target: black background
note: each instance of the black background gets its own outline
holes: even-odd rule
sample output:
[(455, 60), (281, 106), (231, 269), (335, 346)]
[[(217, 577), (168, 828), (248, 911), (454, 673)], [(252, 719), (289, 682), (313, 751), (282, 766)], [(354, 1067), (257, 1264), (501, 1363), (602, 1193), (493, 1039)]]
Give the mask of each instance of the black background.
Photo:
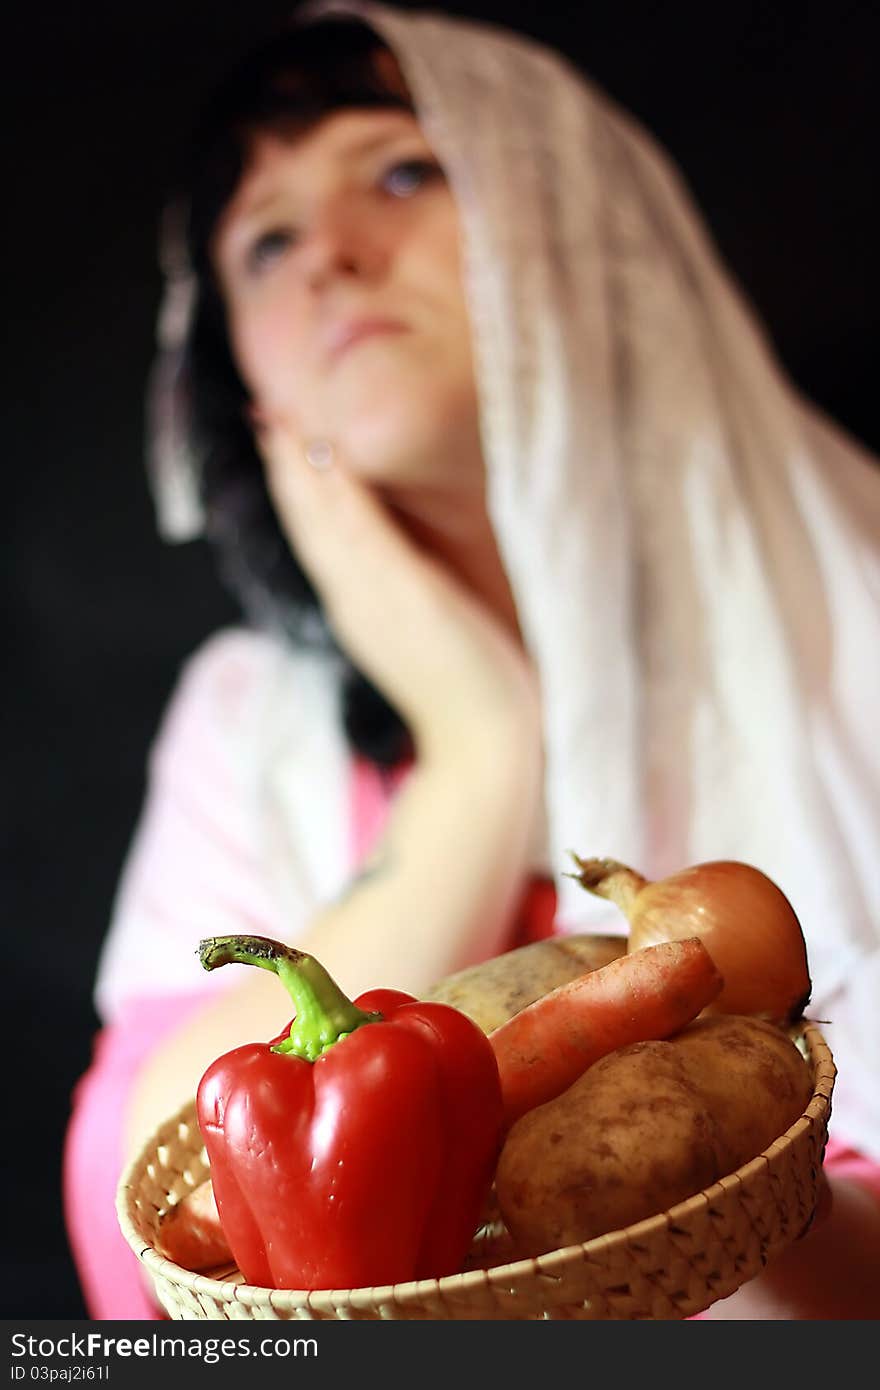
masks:
[[(94, 1028), (90, 989), (118, 873), (142, 798), (146, 751), (182, 659), (208, 632), (237, 616), (202, 544), (166, 549), (156, 540), (142, 465), (142, 398), (159, 290), (154, 250), (158, 213), (179, 142), (211, 81), (240, 48), (291, 11), (290, 3), (154, 0), (145, 8), (114, 4), (32, 6), (4, 21), (7, 75), (6, 370), (7, 599), (5, 870), (6, 1161), (3, 1313), (8, 1317), (85, 1317), (61, 1219), (60, 1157), (72, 1086), (88, 1063)], [(446, 6), (453, 12), (509, 24), (559, 47), (653, 130), (681, 166), (732, 269), (756, 305), (792, 378), (871, 449), (880, 449), (873, 383), (877, 310), (875, 170), (880, 86), (876, 79), (880, 8), (872, 3), (645, 3), (599, 0), (593, 4), (479, 4)]]

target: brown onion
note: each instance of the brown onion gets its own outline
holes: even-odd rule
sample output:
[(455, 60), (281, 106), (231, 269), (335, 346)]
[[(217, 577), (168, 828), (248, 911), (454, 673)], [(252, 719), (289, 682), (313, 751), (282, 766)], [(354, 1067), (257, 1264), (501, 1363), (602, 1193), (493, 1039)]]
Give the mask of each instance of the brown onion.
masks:
[(572, 875), (585, 889), (614, 903), (629, 921), (628, 952), (665, 941), (700, 936), (724, 979), (723, 989), (706, 1011), (757, 1015), (783, 1024), (798, 1020), (809, 1001), (812, 987), (808, 967), (806, 947), (800, 923), (787, 897), (769, 877), (751, 865), (733, 861), (708, 862), (690, 867), (661, 880), (651, 881), (621, 863), (608, 859), (583, 859), (573, 854), (579, 872)]

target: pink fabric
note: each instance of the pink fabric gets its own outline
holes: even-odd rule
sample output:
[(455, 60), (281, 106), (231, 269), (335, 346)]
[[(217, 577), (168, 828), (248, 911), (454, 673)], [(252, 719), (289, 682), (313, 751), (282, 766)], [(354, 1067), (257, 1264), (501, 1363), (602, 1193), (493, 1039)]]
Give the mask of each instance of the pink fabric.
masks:
[(148, 792), (121, 878), (110, 931), (100, 961), (96, 1002), (103, 1021), (116, 1021), (126, 1010), (129, 996), (164, 995), (168, 962), (175, 962), (184, 990), (205, 988), (194, 952), (185, 949), (203, 937), (246, 931), (277, 938), (292, 928), (268, 879), (259, 781), (250, 775), (247, 755), (252, 726), (259, 716), (261, 692), (272, 682), (273, 647), (258, 633), (224, 630), (210, 639), (188, 660), (167, 707), (150, 753)]
[(844, 1141), (831, 1137), (828, 1142), (824, 1162), (824, 1168), (829, 1177), (853, 1181), (873, 1194), (880, 1203), (880, 1165), (855, 1150)]
[(135, 1075), (144, 1060), (171, 1030), (181, 1025), (205, 1000), (204, 992), (199, 994), (143, 998), (130, 1003), (122, 1020), (96, 1034), (91, 1065), (73, 1091), (71, 1119), (66, 1134), (63, 1161), (63, 1203), (68, 1236), (89, 1317), (94, 1320), (162, 1318), (161, 1311), (147, 1293), (139, 1262), (123, 1237), (115, 1213), (116, 1192), (124, 1161), (122, 1130), (126, 1104)]

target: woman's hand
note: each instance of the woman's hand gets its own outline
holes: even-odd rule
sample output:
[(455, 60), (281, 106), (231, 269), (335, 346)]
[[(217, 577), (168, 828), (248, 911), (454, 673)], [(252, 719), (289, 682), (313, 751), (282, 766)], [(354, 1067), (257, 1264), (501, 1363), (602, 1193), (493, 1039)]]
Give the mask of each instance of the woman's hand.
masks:
[(260, 430), (259, 442), (273, 503), (296, 555), (318, 593), (328, 619), (342, 648), (407, 722), (420, 753), (429, 753), (520, 727), (539, 739), (539, 698), (535, 673), (516, 635), (438, 561), (419, 551), (369, 488), (346, 470), (342, 459), (321, 470), (307, 461), (304, 446), (291, 430), (277, 424)]
[[(290, 541), (316, 589), (341, 646), (405, 718), (418, 746), (416, 763), (397, 796), (374, 856), (341, 897), (318, 910), (295, 944), (315, 955), (351, 996), (380, 985), (421, 993), (442, 977), (503, 950), (530, 867), (543, 770), (540, 706), (536, 677), (516, 635), (442, 565), (420, 552), (366, 487), (338, 464), (321, 473), (307, 462), (300, 442), (291, 434), (260, 432), (270, 494)], [(252, 977), (226, 992), (159, 1047), (141, 1071), (132, 1099), (127, 1131), (133, 1151), (156, 1124), (193, 1091), (206, 1067), (219, 1053), (250, 1038), (277, 1034), (285, 1024), (284, 1001), (265, 972), (250, 972)]]

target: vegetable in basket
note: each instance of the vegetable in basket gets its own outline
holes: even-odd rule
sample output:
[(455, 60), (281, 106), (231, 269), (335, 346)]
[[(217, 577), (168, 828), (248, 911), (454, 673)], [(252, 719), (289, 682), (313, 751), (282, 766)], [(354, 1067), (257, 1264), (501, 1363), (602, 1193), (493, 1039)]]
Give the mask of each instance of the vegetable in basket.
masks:
[(199, 959), (207, 971), (231, 962), (256, 965), (276, 973), (291, 995), (297, 1013), (288, 1031), (269, 1043), (244, 1045), (218, 1058), (206, 1071), (197, 1090), (197, 1112), (210, 1163), (213, 1188), (225, 1235), (246, 1281), (265, 1287), (301, 1289), (349, 1288), (444, 1276), (461, 1269), (492, 1180), (502, 1136), (502, 1106), (497, 1064), (489, 1040), (470, 1019), (447, 1004), (423, 1002), (396, 990), (375, 989), (350, 1002), (315, 958), (265, 937), (231, 936), (206, 939), (199, 944)]
[[(640, 1040), (665, 1037), (683, 1027), (700, 1012), (722, 987), (722, 980), (707, 951), (697, 939), (666, 944), (608, 961), (604, 965), (550, 990), (491, 1033), (489, 1040), (497, 1062), (503, 1100), (503, 1128), (505, 1132), (524, 1112), (559, 1095), (592, 1063), (615, 1049)], [(222, 1236), (209, 1185), (183, 1202), (175, 1220), (163, 1225), (161, 1247), (165, 1256), (192, 1269), (206, 1269), (222, 1261)], [(535, 946), (509, 953), (518, 969), (532, 974)], [(478, 966), (468, 973), (471, 1005), (477, 997)], [(510, 969), (504, 976), (504, 1002), (509, 1001), (512, 979)], [(498, 1016), (498, 999), (477, 1010)], [(520, 980), (515, 992), (521, 998), (528, 982)], [(572, 965), (563, 952), (566, 971)], [(551, 966), (549, 960), (544, 966), (545, 977)], [(497, 978), (490, 968), (489, 983)]]
[(613, 902), (629, 921), (628, 951), (636, 951), (660, 942), (697, 936), (702, 939), (724, 978), (724, 987), (712, 1006), (712, 1012), (761, 1016), (782, 1024), (800, 1019), (810, 999), (812, 989), (803, 930), (791, 903), (776, 883), (755, 866), (737, 861), (715, 861), (693, 865), (657, 881), (649, 880), (626, 865), (612, 859), (583, 859), (573, 854), (579, 872), (571, 875), (589, 892)]
[(525, 1113), (557, 1097), (597, 1061), (621, 1047), (641, 1041), (666, 1038), (694, 1019), (720, 993), (724, 982), (710, 954), (697, 937), (658, 944), (621, 957), (546, 994), (517, 1013), (490, 1035), (501, 1077), (506, 1130)]
[[(635, 1043), (606, 1055), (556, 1099), (527, 1113), (511, 1128), (499, 1160), (495, 1181), (499, 1206), (519, 1256), (530, 1256), (585, 1241), (658, 1214), (705, 1189), (759, 1155), (803, 1115), (812, 1095), (812, 1075), (797, 1047), (780, 1027), (750, 1016), (714, 1015), (700, 1018), (669, 1039)], [(790, 1236), (799, 1235), (813, 1213), (790, 1201), (784, 1218), (796, 1224)]]
[(626, 953), (627, 940), (621, 936), (572, 933), (537, 940), (464, 968), (440, 980), (429, 989), (424, 997), (450, 1004), (474, 1019), (485, 1032), (490, 1034), (521, 1010), (545, 994), (572, 980), (603, 967)]

